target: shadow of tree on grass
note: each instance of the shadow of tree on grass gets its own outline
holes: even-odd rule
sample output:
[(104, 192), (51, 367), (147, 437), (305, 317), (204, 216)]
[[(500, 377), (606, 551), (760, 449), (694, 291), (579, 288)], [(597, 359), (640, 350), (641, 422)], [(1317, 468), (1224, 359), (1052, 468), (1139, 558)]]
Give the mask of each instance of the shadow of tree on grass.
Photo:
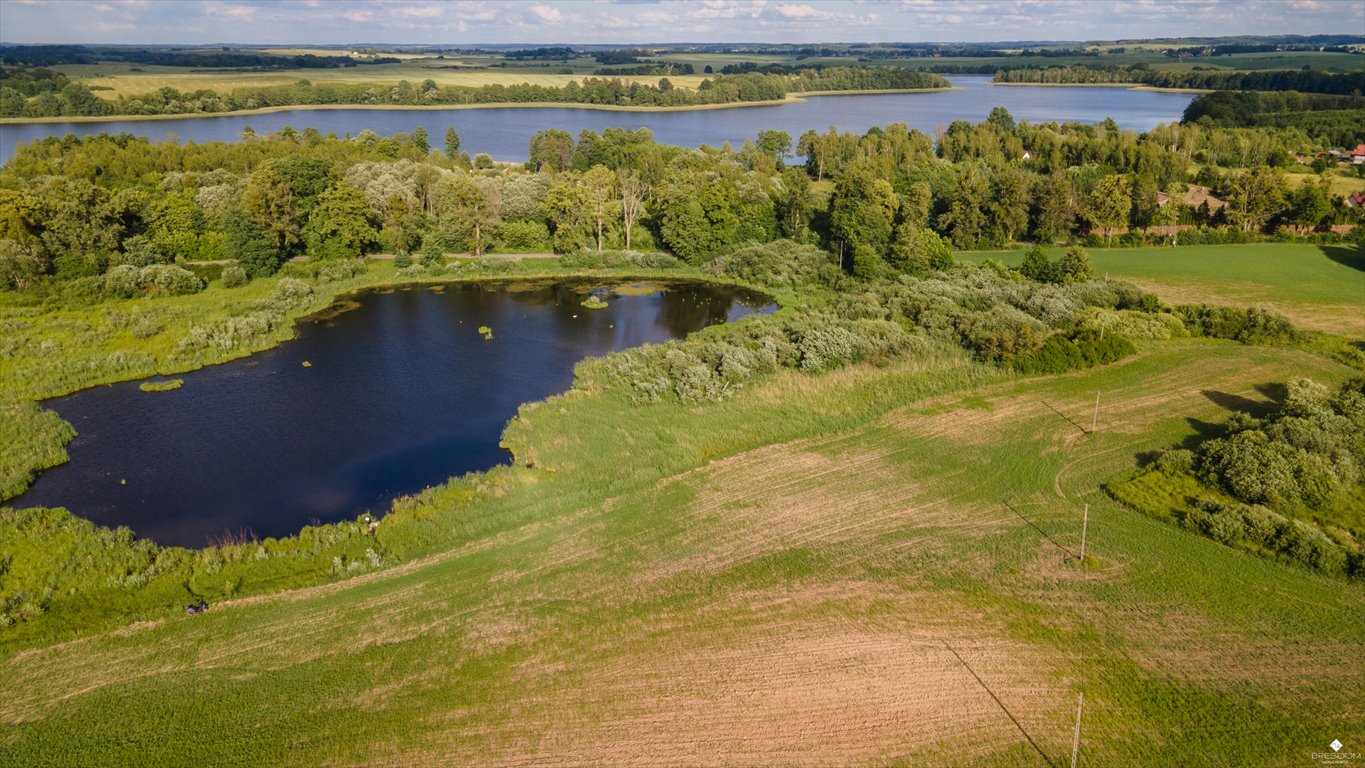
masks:
[(1348, 267), (1365, 272), (1365, 248), (1359, 247), (1322, 245), (1318, 247), (1330, 260)]

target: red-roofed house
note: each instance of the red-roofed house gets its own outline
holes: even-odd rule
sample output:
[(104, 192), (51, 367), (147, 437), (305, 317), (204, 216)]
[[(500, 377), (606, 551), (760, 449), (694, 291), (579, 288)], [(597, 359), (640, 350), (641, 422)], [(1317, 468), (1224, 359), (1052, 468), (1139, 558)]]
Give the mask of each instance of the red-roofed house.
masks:
[(1365, 144), (1360, 144), (1355, 149), (1350, 151), (1350, 160), (1352, 164), (1357, 165), (1365, 164)]
[(1345, 205), (1351, 208), (1365, 206), (1365, 192), (1358, 192), (1347, 195), (1345, 199)]

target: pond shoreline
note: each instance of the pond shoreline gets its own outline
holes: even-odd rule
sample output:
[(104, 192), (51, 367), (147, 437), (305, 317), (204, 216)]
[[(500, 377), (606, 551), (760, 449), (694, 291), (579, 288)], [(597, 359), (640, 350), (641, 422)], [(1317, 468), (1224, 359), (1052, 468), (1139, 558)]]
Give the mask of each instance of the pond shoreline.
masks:
[[(779, 298), (743, 282), (669, 270), (529, 270), (525, 273), (464, 276), (393, 274), (386, 269), (370, 279), (317, 288), (314, 301), (283, 319), (276, 335), (224, 356), (210, 352), (187, 364), (156, 364), (157, 371), (126, 370), (113, 381), (85, 382), (34, 402), (68, 426), (79, 424), (82, 433), (63, 438), (60, 461), (31, 463), (28, 481), (8, 492), (0, 507), (63, 507), (103, 528), (131, 527), (139, 537), (164, 546), (200, 548), (217, 532), (251, 529), (269, 537), (292, 536), (308, 519), (293, 520), (286, 510), (310, 510), (323, 520), (345, 521), (351, 509), (386, 510), (389, 498), (518, 459), (510, 450), (498, 450), (498, 439), (520, 408), (574, 389), (576, 364), (585, 359), (690, 335), (709, 326), (782, 310)], [(134, 428), (119, 440), (143, 454), (164, 449), (183, 457), (202, 453), (191, 434), (212, 431), (222, 439), (200, 469), (235, 467), (259, 479), (249, 490), (218, 492), (220, 473), (171, 471), (167, 465), (128, 464), (108, 439), (134, 425), (161, 421), (195, 427)], [(446, 349), (416, 369), (402, 351), (375, 357), (375, 339), (391, 332), (374, 325), (374, 312), (394, 312), (393, 307), (422, 307), (423, 326), (426, 349)], [(338, 401), (324, 392), (355, 390), (354, 402), (368, 402), (386, 374), (359, 374), (355, 371), (384, 371), (393, 366), (418, 371), (402, 388), (412, 396), (412, 408), (379, 407), (375, 420), (354, 417), (371, 408), (348, 409), (330, 416)], [(306, 462), (268, 461), (276, 470), (258, 476), (247, 412), (271, 423), (292, 423), (289, 457), (338, 456), (313, 468)], [(310, 340), (303, 349), (183, 382), (189, 400), (149, 395), (138, 379), (217, 368), (262, 353), (274, 352), (302, 336)], [(494, 326), (497, 366), (477, 362), (494, 348), (468, 342), (460, 331), (486, 319)], [(623, 301), (605, 322), (578, 308), (582, 296), (600, 295), (603, 289)], [(206, 493), (217, 502), (197, 506), (193, 517), (173, 512), (174, 502)], [(348, 329), (325, 330), (359, 308), (370, 309)], [(337, 497), (319, 507), (307, 502), (314, 486)], [(443, 295), (448, 287), (471, 297), (454, 301), (415, 296)], [(244, 392), (277, 393), (273, 398), (228, 396), (243, 386)], [(299, 398), (320, 397), (318, 409), (299, 409)], [(226, 508), (255, 510), (252, 516), (228, 517)], [(414, 415), (414, 408), (437, 408), (438, 417)], [(359, 430), (336, 434), (342, 424), (360, 424)], [(212, 402), (214, 415), (198, 416), (206, 402)], [(469, 366), (446, 367), (445, 360), (466, 360)], [(423, 386), (451, 393), (422, 396)], [(392, 299), (393, 293), (412, 293), (412, 299)], [(471, 412), (458, 402), (482, 403)], [(306, 450), (313, 442), (331, 449)]]

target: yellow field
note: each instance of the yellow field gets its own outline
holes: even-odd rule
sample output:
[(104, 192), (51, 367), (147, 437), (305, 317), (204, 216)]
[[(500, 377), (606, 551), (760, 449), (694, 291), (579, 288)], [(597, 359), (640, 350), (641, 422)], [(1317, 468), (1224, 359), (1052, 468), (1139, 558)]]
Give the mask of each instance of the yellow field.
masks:
[[(62, 66), (57, 68), (68, 76), (93, 88), (109, 88), (96, 92), (104, 98), (145, 94), (167, 86), (185, 91), (204, 89), (225, 91), (240, 87), (282, 85), (306, 79), (312, 82), (395, 84), (404, 80), (417, 84), (430, 79), (441, 85), (477, 87), (496, 84), (507, 85), (528, 84), (561, 88), (571, 82), (580, 81), (590, 73), (558, 74), (556, 67), (527, 69), (478, 69), (457, 61), (420, 58), (397, 64), (367, 65), (343, 69), (298, 69), (264, 72), (192, 72), (184, 68), (116, 63)], [(701, 76), (676, 76), (669, 78), (675, 87), (695, 89), (705, 77)], [(627, 82), (658, 83), (658, 76), (623, 78)]]

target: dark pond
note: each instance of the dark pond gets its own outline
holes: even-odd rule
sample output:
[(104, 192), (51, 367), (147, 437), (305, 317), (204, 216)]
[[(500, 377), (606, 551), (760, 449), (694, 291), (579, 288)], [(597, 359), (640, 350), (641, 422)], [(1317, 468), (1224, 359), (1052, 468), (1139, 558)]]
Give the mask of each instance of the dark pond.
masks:
[(53, 135), (127, 132), (159, 140), (234, 141), (248, 125), (261, 134), (291, 126), (300, 131), (311, 126), (324, 133), (355, 134), (367, 129), (386, 136), (423, 126), (438, 142), (447, 127), (455, 127), (462, 137), (462, 148), (471, 153), (485, 152), (502, 161), (525, 161), (531, 136), (542, 130), (559, 127), (576, 136), (583, 129), (599, 131), (609, 127), (648, 127), (660, 143), (692, 147), (706, 144), (739, 143), (765, 129), (781, 129), (795, 137), (809, 129), (824, 130), (830, 126), (860, 134), (871, 127), (900, 122), (930, 134), (956, 120), (983, 121), (994, 106), (1006, 106), (1018, 120), (1097, 123), (1111, 117), (1122, 128), (1141, 131), (1179, 120), (1192, 95), (1105, 87), (992, 86), (988, 77), (950, 77), (960, 90), (895, 94), (816, 96), (802, 102), (770, 106), (675, 112), (626, 112), (571, 108), (500, 108), (429, 111), (377, 110), (299, 110), (259, 114), (152, 121), (113, 120), (82, 123), (0, 124), (0, 161), (9, 159), (17, 143)]
[[(63, 506), (104, 526), (125, 526), (160, 543), (198, 547), (229, 532), (249, 531), (260, 537), (288, 535), (313, 521), (328, 522), (386, 509), (390, 500), (470, 471), (487, 469), (510, 458), (499, 446), (501, 431), (520, 405), (568, 389), (575, 363), (586, 357), (680, 337), (703, 327), (774, 309), (766, 297), (733, 288), (697, 283), (672, 283), (665, 290), (607, 293), (608, 308), (593, 310), (580, 306), (592, 284), (464, 284), (360, 294), (347, 311), (303, 320), (296, 340), (244, 359), (185, 374), (182, 389), (144, 394), (134, 382), (90, 389), (45, 403), (77, 427), (78, 437), (67, 447), (72, 461), (42, 473), (31, 489), (10, 506)], [(486, 342), (477, 331), (486, 324), (495, 338)]]

